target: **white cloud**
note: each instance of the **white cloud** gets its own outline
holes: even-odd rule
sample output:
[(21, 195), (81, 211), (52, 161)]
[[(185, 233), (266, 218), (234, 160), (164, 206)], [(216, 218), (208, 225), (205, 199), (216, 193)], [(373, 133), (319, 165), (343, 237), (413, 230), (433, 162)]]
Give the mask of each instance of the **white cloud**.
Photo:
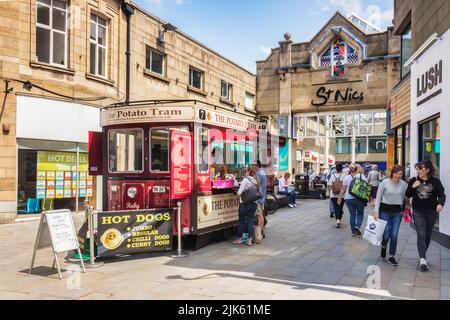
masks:
[(186, 0), (175, 0), (175, 4), (178, 5), (183, 5), (188, 3), (190, 1)]
[(260, 45), (259, 47), (258, 45), (258, 49), (263, 53), (267, 55), (270, 55), (272, 51), (273, 50), (269, 47), (264, 46)]

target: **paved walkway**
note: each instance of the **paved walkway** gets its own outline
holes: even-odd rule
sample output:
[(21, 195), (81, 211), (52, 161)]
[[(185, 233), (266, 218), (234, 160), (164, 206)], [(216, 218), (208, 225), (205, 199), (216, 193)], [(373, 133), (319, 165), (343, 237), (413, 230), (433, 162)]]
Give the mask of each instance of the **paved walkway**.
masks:
[[(56, 273), (51, 269), (52, 257), (48, 250), (39, 251), (36, 263), (37, 268), (35, 274), (29, 276), (28, 271), (38, 224), (35, 220), (11, 225), (0, 225), (0, 248), (2, 255), (0, 262), (0, 299), (224, 299), (254, 299), (258, 300), (281, 299), (450, 299), (450, 251), (434, 243), (429, 251), (430, 273), (417, 272), (416, 234), (408, 225), (402, 224), (399, 237), (399, 268), (392, 267), (379, 259), (379, 248), (368, 245), (363, 239), (352, 239), (348, 224), (348, 212), (346, 212), (344, 229), (336, 230), (328, 214), (328, 201), (312, 200), (302, 202), (299, 209), (284, 209), (269, 218), (266, 240), (263, 245), (249, 247), (232, 245), (230, 241), (214, 244), (195, 252), (191, 252), (190, 257), (185, 259), (174, 259), (167, 256), (140, 255), (124, 259), (107, 260), (103, 267), (89, 270), (84, 275), (70, 269), (73, 265), (62, 262), (63, 269), (70, 270), (64, 273), (64, 280), (59, 280)], [(380, 288), (369, 289), (367, 283), (369, 270), (377, 270), (377, 266), (381, 276)], [(76, 216), (77, 223), (82, 216)], [(376, 282), (370, 281), (372, 288)]]

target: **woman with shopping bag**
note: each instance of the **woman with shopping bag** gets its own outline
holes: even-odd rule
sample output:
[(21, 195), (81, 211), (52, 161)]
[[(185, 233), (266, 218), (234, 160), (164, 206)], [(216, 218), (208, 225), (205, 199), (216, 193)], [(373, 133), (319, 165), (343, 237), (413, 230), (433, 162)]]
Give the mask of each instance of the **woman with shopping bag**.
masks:
[(398, 266), (398, 263), (395, 258), (397, 247), (398, 234), (402, 219), (402, 215), (405, 201), (405, 196), (408, 185), (402, 180), (404, 167), (397, 165), (392, 168), (390, 178), (382, 181), (378, 188), (375, 205), (375, 211), (374, 216), (375, 220), (381, 219), (387, 222), (383, 238), (381, 252), (381, 258), (386, 260), (387, 246), (389, 242), (389, 257), (388, 262), (394, 266)]

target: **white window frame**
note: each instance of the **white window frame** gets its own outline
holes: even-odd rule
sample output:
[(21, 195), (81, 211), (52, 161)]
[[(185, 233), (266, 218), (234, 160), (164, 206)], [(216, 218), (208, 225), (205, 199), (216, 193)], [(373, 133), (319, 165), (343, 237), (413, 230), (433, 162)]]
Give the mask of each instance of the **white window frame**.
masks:
[[(246, 92), (245, 95), (245, 108), (251, 110), (255, 110), (255, 95), (248, 92)], [(247, 97), (251, 97), (252, 99), (252, 105), (250, 106), (247, 105)]]
[[(98, 14), (91, 12), (89, 19), (89, 43), (95, 45), (95, 59), (94, 57), (95, 64), (94, 71), (93, 75), (107, 79), (108, 77), (108, 42), (109, 37), (108, 33), (109, 21), (108, 19), (98, 15)], [(100, 18), (106, 21), (105, 26), (101, 26), (105, 28), (105, 46), (98, 43), (99, 18)], [(99, 48), (105, 49), (104, 63), (104, 67), (105, 75), (99, 74), (98, 55), (99, 57)], [(96, 28), (95, 33), (95, 37), (96, 37), (95, 41), (91, 39), (91, 31), (90, 26), (94, 21)], [(91, 67), (89, 64), (89, 73), (91, 73)], [(92, 16), (95, 16), (95, 21), (92, 20)], [(90, 47), (89, 47), (89, 53), (91, 56)]]
[[(232, 97), (233, 85), (226, 81), (222, 80), (221, 81), (221, 98), (222, 98), (231, 102), (233, 100)], [(225, 85), (227, 94), (227, 96), (223, 96), (222, 93), (222, 86)]]
[[(36, 2), (36, 38), (37, 36), (37, 27), (51, 31), (50, 32), (50, 43), (49, 58), (49, 62), (43, 62), (38, 60), (37, 53), (37, 48), (38, 44), (36, 42), (36, 55), (35, 59), (37, 62), (44, 63), (56, 66), (68, 67), (68, 60), (67, 62), (68, 55), (68, 15), (67, 17), (68, 11), (68, 0), (65, 1), (65, 9), (57, 8), (53, 8), (53, 0), (51, 0), (51, 6), (45, 3), (38, 0)], [(61, 64), (53, 62), (53, 33), (55, 32), (64, 35), (64, 39), (65, 43), (64, 48), (64, 64)], [(53, 28), (53, 9), (65, 12), (65, 17), (66, 19), (65, 24), (65, 28), (64, 32)], [(49, 25), (38, 23), (38, 5), (43, 6), (49, 8)]]
[[(145, 137), (144, 130), (141, 128), (120, 128), (116, 129), (111, 129), (108, 131), (108, 135), (107, 140), (108, 141), (107, 148), (107, 152), (108, 162), (107, 164), (108, 168), (108, 172), (111, 174), (134, 174), (143, 173), (145, 168), (145, 156), (144, 158), (145, 150)], [(142, 134), (142, 140), (141, 144), (142, 150), (142, 155), (141, 159), (142, 163), (142, 169), (140, 170), (128, 171), (111, 171), (110, 162), (110, 139), (111, 133), (125, 133), (133, 130), (140, 131)]]
[[(322, 57), (326, 54), (329, 49), (330, 51), (330, 66), (328, 67), (333, 67), (334, 65), (334, 54), (333, 45), (329, 46), (331, 47), (327, 47), (319, 57), (319, 67), (324, 68), (326, 67), (322, 65)], [(353, 49), (354, 51), (359, 52), (354, 47), (348, 44), (348, 42), (345, 42), (346, 46), (345, 47), (345, 52), (344, 57), (345, 55), (344, 64), (345, 65), (349, 65), (349, 64), (348, 61), (348, 57), (349, 47)], [(358, 59), (357, 63), (353, 64), (354, 63), (350, 64), (350, 65), (354, 65), (358, 64), (360, 60), (359, 53), (358, 54)]]
[[(147, 52), (150, 52), (150, 59), (148, 69), (146, 64), (146, 68), (146, 69), (157, 74), (159, 74), (163, 76), (165, 75), (165, 62), (166, 58), (165, 54), (162, 53), (156, 50), (149, 46), (146, 46), (146, 62), (147, 64)], [(153, 53), (155, 53), (161, 56), (162, 56), (162, 73), (157, 72), (153, 70), (152, 71), (152, 67)]]
[[(202, 90), (203, 90), (204, 84), (203, 85), (204, 77), (204, 72), (201, 70), (194, 67), (190, 66), (189, 71), (189, 86), (190, 86), (197, 89)], [(200, 87), (201, 88), (198, 88), (193, 85), (193, 71), (195, 71), (201, 74)]]

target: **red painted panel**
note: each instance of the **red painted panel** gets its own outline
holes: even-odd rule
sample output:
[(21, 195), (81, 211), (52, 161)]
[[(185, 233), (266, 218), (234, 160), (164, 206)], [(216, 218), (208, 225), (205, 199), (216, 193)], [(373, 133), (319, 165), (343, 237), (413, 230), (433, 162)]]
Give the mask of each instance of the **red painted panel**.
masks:
[(170, 174), (171, 172), (170, 179), (171, 199), (183, 199), (192, 196), (193, 192), (193, 141), (191, 133), (177, 130), (171, 130), (170, 139)]
[(122, 201), (123, 210), (138, 210), (145, 209), (145, 183), (138, 183), (124, 182), (122, 186), (122, 195), (123, 203)]
[(145, 207), (146, 209), (163, 208), (170, 208), (170, 195), (169, 180), (159, 180), (157, 181), (149, 181), (145, 183), (146, 197), (146, 202)]
[(88, 151), (89, 155), (89, 173), (91, 176), (102, 175), (102, 132), (95, 132), (89, 131)]
[(108, 181), (107, 186), (108, 202), (108, 206), (107, 210), (110, 211), (118, 211), (122, 210), (122, 196), (121, 189), (122, 189), (120, 181)]

